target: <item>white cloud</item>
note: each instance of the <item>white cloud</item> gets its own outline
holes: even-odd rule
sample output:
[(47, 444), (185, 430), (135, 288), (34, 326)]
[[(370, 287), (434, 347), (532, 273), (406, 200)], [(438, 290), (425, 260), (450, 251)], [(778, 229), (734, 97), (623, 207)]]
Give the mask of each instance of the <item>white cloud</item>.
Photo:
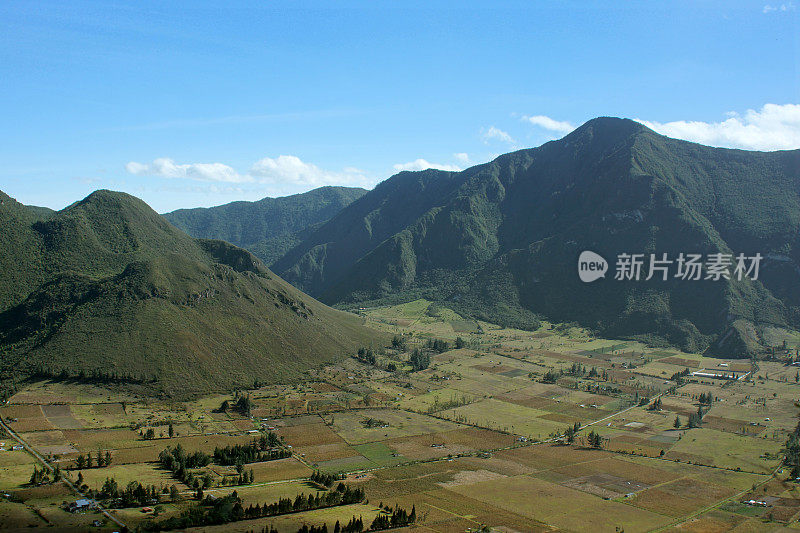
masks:
[(290, 155), (281, 155), (275, 158), (264, 158), (254, 163), (248, 173), (241, 174), (231, 167), (220, 163), (198, 163), (178, 164), (170, 158), (159, 158), (150, 163), (129, 162), (124, 166), (130, 174), (152, 176), (166, 178), (178, 178), (204, 182), (237, 183), (268, 184), (281, 191), (298, 189), (307, 186), (316, 187), (330, 184), (368, 186), (374, 182), (363, 171), (354, 167), (347, 167), (341, 172), (327, 171), (313, 164), (304, 162), (300, 158)]
[(790, 2), (779, 5), (774, 6), (768, 4), (763, 6), (763, 13), (768, 14), (774, 12), (786, 12), (795, 10), (795, 5)]
[(201, 163), (177, 164), (170, 158), (159, 158), (150, 163), (142, 163), (131, 161), (124, 166), (130, 174), (156, 176), (166, 178), (177, 178), (190, 179), (198, 181), (238, 183), (252, 181), (251, 176), (241, 175), (229, 166), (219, 163)]
[(568, 134), (576, 128), (571, 123), (564, 121), (558, 121), (547, 116), (543, 115), (537, 115), (533, 116), (523, 116), (522, 120), (544, 129), (550, 131), (562, 134)]
[(495, 127), (496, 126), (492, 126), (484, 132), (482, 136), (484, 143), (488, 143), (489, 140), (498, 140), (512, 145), (517, 142), (506, 132)]
[(639, 122), (659, 133), (671, 137), (713, 146), (767, 151), (800, 148), (800, 104), (766, 104), (759, 110), (750, 109), (742, 115), (733, 111), (726, 114), (729, 118), (720, 122), (684, 121), (677, 121), (662, 123), (636, 119)]
[(466, 165), (470, 165), (471, 161), (467, 153), (454, 153), (453, 156), (460, 163)]
[(403, 171), (419, 171), (429, 169), (435, 169), (449, 171), (459, 171), (463, 169), (455, 165), (431, 163), (424, 159), (417, 159), (414, 161), (393, 165), (394, 170), (398, 172)]
[(362, 171), (353, 167), (346, 168), (341, 172), (333, 172), (325, 170), (311, 163), (303, 162), (300, 158), (290, 155), (281, 155), (276, 158), (264, 158), (258, 161), (251, 167), (250, 174), (258, 181), (264, 183), (268, 182), (285, 185), (301, 185), (320, 186), (334, 184), (365, 184), (368, 180)]

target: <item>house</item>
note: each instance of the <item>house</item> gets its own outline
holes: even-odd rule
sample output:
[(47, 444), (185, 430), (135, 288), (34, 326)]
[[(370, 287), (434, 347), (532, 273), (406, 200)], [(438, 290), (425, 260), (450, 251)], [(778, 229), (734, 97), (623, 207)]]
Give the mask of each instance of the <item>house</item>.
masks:
[(73, 502), (68, 505), (68, 510), (73, 513), (76, 512), (93, 508), (94, 506), (94, 501), (87, 499), (80, 499)]
[(11, 450), (14, 451), (23, 450), (24, 448), (24, 446), (19, 444), (11, 446)]

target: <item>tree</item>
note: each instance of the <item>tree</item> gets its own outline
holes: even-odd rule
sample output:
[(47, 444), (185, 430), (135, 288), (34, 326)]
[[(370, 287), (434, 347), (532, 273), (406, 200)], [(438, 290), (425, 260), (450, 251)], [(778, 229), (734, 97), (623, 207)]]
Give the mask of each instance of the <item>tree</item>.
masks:
[(179, 492), (176, 486), (176, 485), (173, 484), (170, 488), (170, 497), (171, 501), (176, 502), (178, 501), (180, 497)]
[(428, 368), (430, 361), (430, 356), (417, 348), (416, 347), (413, 351), (409, 361), (415, 371), (419, 371)]
[(575, 430), (573, 426), (568, 426), (565, 432), (566, 441), (568, 444), (572, 444), (574, 442), (575, 438)]
[(105, 458), (105, 466), (109, 466), (110, 465), (112, 460), (112, 456), (110, 451), (106, 451)]
[(168, 434), (169, 438), (172, 438), (174, 434), (174, 428), (172, 423), (170, 422), (168, 426)]
[(458, 349), (463, 349), (466, 344), (464, 340), (460, 337), (457, 337), (455, 343), (455, 348)]
[(76, 459), (76, 468), (80, 470), (84, 468), (85, 466), (85, 459), (83, 455), (79, 455)]
[(675, 429), (679, 429), (681, 426), (680, 418), (677, 414), (673, 425), (673, 426)]
[(93, 466), (93, 462), (92, 457), (90, 452), (87, 452), (86, 457), (86, 467), (88, 468), (92, 468)]

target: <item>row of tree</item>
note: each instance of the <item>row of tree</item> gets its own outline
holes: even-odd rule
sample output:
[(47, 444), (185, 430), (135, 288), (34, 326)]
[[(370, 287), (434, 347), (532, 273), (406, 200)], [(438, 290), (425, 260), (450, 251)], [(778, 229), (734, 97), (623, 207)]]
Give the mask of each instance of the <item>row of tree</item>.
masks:
[(319, 470), (314, 470), (310, 478), (313, 482), (329, 488), (332, 487), (335, 482), (341, 480), (344, 476), (340, 474), (326, 473), (322, 472)]
[(412, 506), (412, 510), (409, 512), (397, 506), (392, 509), (387, 509), (387, 513), (382, 513), (377, 516), (371, 525), (370, 530), (375, 531), (404, 527), (414, 523), (416, 520), (416, 513), (415, 506)]
[(106, 467), (110, 465), (112, 461), (112, 456), (110, 451), (106, 451), (103, 455), (102, 450), (98, 450), (95, 460), (90, 452), (87, 452), (85, 458), (82, 454), (78, 456), (75, 461), (75, 469), (81, 470), (85, 468), (89, 469)]
[(800, 423), (798, 423), (794, 430), (788, 436), (785, 447), (786, 451), (784, 462), (787, 466), (791, 468), (790, 477), (795, 480), (800, 478)]
[(706, 392), (708, 393), (701, 393), (698, 397), (698, 402), (702, 405), (710, 405), (714, 402), (714, 397), (711, 392)]
[(98, 369), (94, 369), (87, 371), (82, 369), (74, 372), (71, 372), (65, 369), (57, 370), (52, 370), (40, 365), (33, 369), (30, 375), (31, 378), (42, 379), (48, 379), (53, 381), (66, 382), (73, 382), (99, 384), (136, 384), (151, 383), (157, 381), (157, 376), (143, 376), (117, 372), (118, 371), (103, 371)]
[[(388, 507), (375, 518), (370, 526), (369, 531), (378, 531), (408, 526), (416, 522), (416, 513), (415, 506), (412, 506), (412, 510), (409, 512), (402, 508), (396, 507), (393, 509)], [(343, 527), (337, 519), (333, 529), (333, 533), (360, 533), (365, 532), (363, 518), (354, 516)], [(298, 529), (298, 533), (330, 533), (326, 522), (320, 526), (310, 525), (304, 525)]]
[(593, 367), (587, 370), (586, 366), (580, 363), (573, 363), (568, 371), (566, 372), (568, 375), (581, 377), (585, 376), (588, 378), (600, 378), (604, 380), (608, 380), (608, 372), (603, 368), (602, 373), (598, 371), (596, 367)]
[[(342, 527), (338, 519), (333, 529), (333, 533), (359, 533), (363, 531), (363, 518), (353, 516), (349, 522)], [(329, 533), (327, 523), (323, 523), (321, 526), (309, 525), (305, 524), (300, 528), (298, 529), (298, 533)]]
[(44, 485), (57, 482), (61, 479), (61, 471), (59, 466), (56, 466), (52, 474), (48, 469), (44, 468), (40, 469), (34, 464), (34, 468), (29, 481), (30, 484), (35, 486), (40, 485)]
[(153, 485), (146, 486), (137, 481), (132, 481), (127, 484), (125, 488), (120, 489), (116, 480), (112, 477), (106, 479), (101, 489), (94, 494), (96, 499), (105, 500), (112, 500), (114, 507), (121, 508), (133, 507), (152, 504), (158, 502), (160, 498), (159, 489)]
[(428, 340), (425, 346), (428, 349), (438, 353), (442, 353), (450, 349), (448, 342), (440, 339), (428, 339)]
[(216, 447), (213, 453), (213, 462), (223, 466), (245, 464), (286, 458), (291, 456), (291, 451), (283, 448), (270, 448), (262, 449), (258, 442), (254, 440), (250, 445), (233, 445), (222, 448)]
[(246, 519), (251, 519), (274, 516), (297, 512), (343, 505), (348, 505), (362, 502), (365, 498), (364, 490), (360, 488), (353, 489), (343, 483), (339, 483), (335, 490), (313, 494), (307, 496), (303, 493), (297, 495), (294, 500), (287, 498), (281, 498), (276, 502), (269, 504), (251, 506), (244, 510)]
[(162, 521), (146, 521), (140, 524), (139, 528), (144, 531), (162, 531), (214, 525), (219, 525), (244, 519), (244, 510), (238, 492), (234, 491), (230, 494), (220, 498), (206, 497), (200, 505), (193, 506), (184, 511), (180, 516), (172, 517)]

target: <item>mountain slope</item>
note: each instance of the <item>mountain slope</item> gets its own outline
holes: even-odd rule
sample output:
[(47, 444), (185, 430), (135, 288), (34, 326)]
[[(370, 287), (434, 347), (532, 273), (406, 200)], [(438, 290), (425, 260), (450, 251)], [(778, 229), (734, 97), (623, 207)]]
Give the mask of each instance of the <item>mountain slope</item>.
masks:
[[(800, 151), (766, 153), (712, 148), (660, 136), (635, 121), (605, 118), (592, 120), (564, 138), (533, 149), (506, 154), (489, 163), (457, 173), (432, 170), (395, 175), (336, 215), (272, 266), (287, 280), (326, 302), (343, 304), (422, 295), (445, 302), (466, 313), (517, 326), (536, 325), (536, 314), (560, 321), (576, 320), (606, 334), (674, 344), (687, 349), (742, 355), (755, 349), (766, 327), (798, 327), (800, 314)], [(673, 259), (680, 253), (717, 253), (764, 254), (759, 281), (614, 281), (615, 256), (621, 253), (666, 253)], [(609, 261), (611, 270), (607, 278), (588, 285), (578, 281), (577, 258), (583, 249), (598, 252)]]
[(306, 370), (378, 341), (358, 317), (328, 308), (275, 276), (252, 254), (222, 241), (193, 239), (175, 228), (141, 201), (127, 194), (99, 191), (44, 220), (3, 194), (0, 203), (0, 244), (4, 250), (0, 286), (0, 361), (3, 369), (70, 376), (95, 375), (142, 384), (169, 394), (182, 395), (298, 378)]
[(223, 240), (247, 249), (269, 264), (301, 241), (315, 228), (328, 220), (342, 209), (365, 194), (366, 190), (358, 188), (328, 186), (319, 188), (300, 194), (276, 198), (267, 198), (254, 202), (235, 202), (211, 208), (181, 209), (163, 215), (170, 222), (193, 237)]

